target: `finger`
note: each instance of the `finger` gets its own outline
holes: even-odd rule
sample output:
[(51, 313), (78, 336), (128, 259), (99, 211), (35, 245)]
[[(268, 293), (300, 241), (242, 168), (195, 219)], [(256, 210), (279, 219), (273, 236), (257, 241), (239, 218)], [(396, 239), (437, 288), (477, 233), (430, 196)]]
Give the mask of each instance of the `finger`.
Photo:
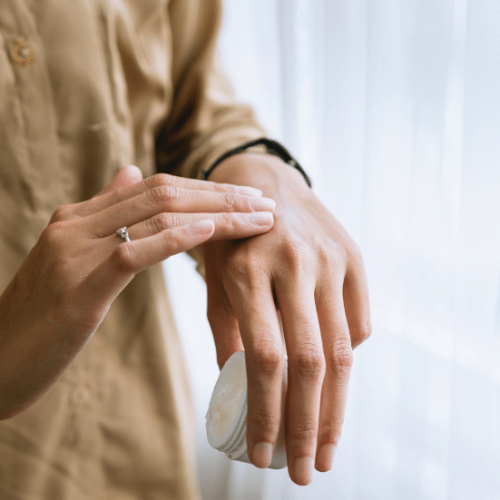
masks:
[(322, 335), (326, 364), (326, 371), (322, 391), (319, 427), (315, 468), (320, 471), (326, 471), (331, 469), (336, 449), (340, 439), (345, 413), (347, 401), (348, 387), (353, 358), (348, 325), (342, 295), (342, 278), (336, 284), (329, 281), (316, 290), (316, 304)]
[(237, 194), (232, 194), (208, 191), (201, 191), (168, 186), (161, 186), (150, 190), (132, 198), (120, 202), (88, 217), (88, 222), (92, 231), (98, 236), (105, 236), (111, 234), (119, 227), (125, 226), (129, 227), (163, 212), (183, 212), (187, 213), (222, 212), (241, 212), (274, 211), (276, 204), (272, 199), (260, 197), (250, 197)]
[(217, 360), (220, 370), (233, 353), (244, 349), (240, 334), (238, 322), (230, 304), (217, 268), (217, 262), (222, 262), (226, 259), (221, 259), (219, 253), (224, 251), (222, 245), (215, 245), (210, 242), (204, 243), (205, 276), (207, 287), (207, 316), (213, 335), (217, 353)]
[(130, 187), (137, 184), (141, 182), (143, 178), (141, 170), (137, 166), (129, 165), (120, 170), (119, 172), (103, 190), (98, 195), (103, 195), (122, 188)]
[(269, 278), (265, 276), (259, 277), (259, 272), (255, 269), (251, 269), (252, 263), (246, 259), (231, 264), (238, 271), (229, 274), (233, 276), (245, 276), (245, 280), (233, 281), (226, 286), (231, 306), (237, 318), (245, 352), (247, 375), (247, 447), (250, 460), (255, 466), (263, 468), (269, 467), (278, 435), (281, 417), (281, 407), (284, 361), (284, 353), (275, 304)]
[(78, 203), (65, 205), (58, 207), (52, 215), (50, 223), (63, 221), (67, 221), (79, 218), (90, 213), (94, 213), (93, 207), (103, 203), (95, 200), (108, 200), (117, 197), (117, 193), (132, 187), (142, 181), (142, 172), (135, 166), (131, 165), (123, 168), (98, 195), (90, 200)]
[[(258, 197), (262, 196), (262, 191), (251, 187), (217, 183), (192, 179), (188, 179), (168, 174), (156, 174), (132, 185), (125, 185), (121, 179), (115, 180), (100, 193), (90, 200), (81, 203), (77, 205), (78, 215), (82, 217), (98, 212), (108, 207), (125, 200), (132, 198), (152, 189), (159, 187), (179, 187), (179, 188), (222, 193), (235, 194), (254, 197)], [(131, 168), (139, 170), (137, 167), (125, 167), (130, 170)], [(124, 174), (120, 172), (119, 176)]]
[(193, 223), (202, 220), (212, 220), (215, 226), (215, 230), (211, 240), (236, 239), (246, 238), (264, 233), (272, 228), (274, 220), (272, 212), (262, 212), (242, 213), (236, 212), (234, 213), (161, 213), (154, 216), (129, 228), (128, 232), (132, 240), (143, 238), (157, 233), (164, 230)]
[(286, 407), (286, 425), (285, 429), (287, 458), (290, 477), (298, 485), (308, 485), (312, 480), (316, 448), (322, 386), (325, 370), (325, 362), (321, 337), (314, 297), (314, 283), (278, 283), (276, 285), (276, 296), (282, 319), (288, 357), (288, 389)]
[[(100, 297), (99, 303), (103, 307), (108, 307), (112, 301), (138, 272), (162, 261), (173, 255), (190, 249), (202, 243), (210, 238), (214, 231), (213, 221), (205, 220), (188, 225), (166, 230), (149, 237), (134, 241), (119, 243), (109, 257), (90, 274), (85, 281), (85, 293), (82, 293), (82, 309), (92, 310), (96, 302), (96, 297)], [(103, 314), (102, 309), (96, 314)]]
[[(157, 174), (157, 176), (161, 176), (174, 177), (171, 179), (172, 185), (178, 187), (187, 189), (202, 190), (224, 193), (228, 193), (239, 194), (247, 196), (258, 197), (262, 196), (262, 190), (249, 186), (240, 186), (231, 184), (214, 182), (195, 179), (186, 178), (164, 174)], [(160, 177), (159, 186), (163, 182)]]
[(343, 289), (344, 305), (349, 329), (351, 344), (353, 349), (369, 338), (371, 331), (371, 326), (369, 297), (367, 279), (362, 257), (360, 251), (353, 251), (351, 257), (345, 278)]

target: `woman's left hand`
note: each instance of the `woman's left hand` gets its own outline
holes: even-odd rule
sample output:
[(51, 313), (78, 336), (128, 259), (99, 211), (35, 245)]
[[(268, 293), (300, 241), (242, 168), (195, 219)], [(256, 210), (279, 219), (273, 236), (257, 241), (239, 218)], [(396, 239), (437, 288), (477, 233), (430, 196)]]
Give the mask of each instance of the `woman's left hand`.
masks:
[(353, 357), (352, 350), (370, 335), (371, 329), (366, 276), (360, 251), (348, 234), (308, 187), (298, 172), (274, 156), (243, 154), (226, 159), (211, 174), (211, 180), (257, 187), (277, 202), (274, 227), (267, 233), (248, 240), (205, 243), (206, 276), (208, 293), (208, 317), (213, 331), (220, 367), (234, 351), (245, 350), (248, 381), (247, 441), (250, 459), (257, 467), (267, 467), (270, 463), (280, 424), (281, 391), (285, 356), (279, 324), (278, 310), (281, 316), (288, 359), (288, 391), (285, 411), (287, 456), (290, 476), (297, 484), (305, 485), (311, 481), (314, 465), (319, 472), (332, 468), (333, 456), (341, 434), (346, 405), (348, 385)]

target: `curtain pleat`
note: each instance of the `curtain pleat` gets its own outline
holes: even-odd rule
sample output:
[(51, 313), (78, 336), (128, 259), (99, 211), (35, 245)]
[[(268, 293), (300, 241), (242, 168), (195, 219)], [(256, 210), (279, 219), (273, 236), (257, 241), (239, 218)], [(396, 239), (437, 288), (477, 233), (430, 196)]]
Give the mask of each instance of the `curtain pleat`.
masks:
[(226, 14), (220, 47), (238, 96), (254, 105), (269, 134), (285, 143), (311, 175), (315, 191), (362, 247), (369, 279), (374, 329), (371, 339), (356, 351), (345, 428), (332, 473), (316, 474), (313, 484), (304, 488), (291, 484), (286, 471), (260, 471), (245, 464), (230, 463), (226, 500), (333, 500), (499, 500), (500, 488), (500, 2), (492, 0), (225, 0)]

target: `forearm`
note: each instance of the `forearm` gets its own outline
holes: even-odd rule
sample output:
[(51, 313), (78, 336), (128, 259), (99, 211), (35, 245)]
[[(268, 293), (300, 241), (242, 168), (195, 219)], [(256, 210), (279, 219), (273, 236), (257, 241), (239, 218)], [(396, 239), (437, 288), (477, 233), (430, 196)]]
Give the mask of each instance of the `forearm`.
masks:
[[(62, 328), (63, 318), (55, 319), (44, 313), (45, 307), (37, 296), (35, 281), (27, 288), (23, 282), (27, 274), (21, 270), (14, 278), (0, 298), (0, 323), (2, 327), (0, 331), (0, 419), (10, 418), (21, 412), (36, 402), (56, 381), (76, 356), (88, 337), (71, 331), (71, 326), (67, 323), (66, 328)], [(44, 290), (45, 300), (50, 294), (50, 290)]]

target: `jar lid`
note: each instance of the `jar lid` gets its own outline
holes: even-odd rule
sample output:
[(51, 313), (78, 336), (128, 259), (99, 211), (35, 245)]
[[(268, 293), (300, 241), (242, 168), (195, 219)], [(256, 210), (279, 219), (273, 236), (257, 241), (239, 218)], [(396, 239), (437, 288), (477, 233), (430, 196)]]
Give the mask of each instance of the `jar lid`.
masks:
[(247, 382), (244, 350), (233, 354), (226, 363), (221, 371), (213, 392), (206, 417), (207, 438), (211, 446), (221, 451), (228, 453), (233, 452), (241, 446), (241, 442), (246, 439), (247, 395)]

